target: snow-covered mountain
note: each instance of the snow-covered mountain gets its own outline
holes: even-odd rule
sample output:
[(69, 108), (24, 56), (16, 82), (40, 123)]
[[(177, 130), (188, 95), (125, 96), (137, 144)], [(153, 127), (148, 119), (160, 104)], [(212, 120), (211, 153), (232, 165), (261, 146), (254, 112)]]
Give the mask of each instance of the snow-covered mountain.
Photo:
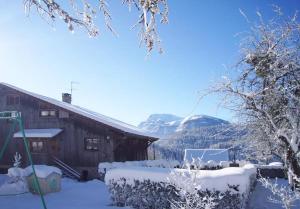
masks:
[(139, 124), (139, 128), (140, 128), (149, 132), (159, 137), (165, 137), (170, 135), (174, 133), (180, 124), (183, 119), (182, 117), (177, 116), (170, 114), (151, 114), (146, 121), (142, 122)]
[(221, 119), (205, 115), (195, 115), (184, 118), (170, 114), (154, 114), (149, 116), (147, 120), (141, 123), (140, 122), (139, 128), (141, 128), (161, 138), (168, 138), (172, 135), (179, 132), (188, 132), (201, 127), (204, 127), (220, 125), (227, 125), (230, 123), (229, 122)]
[(237, 125), (232, 124), (227, 121), (218, 118), (205, 115), (195, 115), (184, 118), (168, 114), (155, 114), (150, 116), (147, 120), (141, 123), (139, 127), (161, 138), (150, 147), (150, 154), (155, 151), (151, 150), (155, 148), (156, 158), (161, 158), (182, 160), (184, 151), (184, 149), (211, 148), (228, 148), (237, 143), (241, 136), (245, 134)]
[(187, 117), (181, 121), (180, 125), (177, 127), (176, 132), (187, 131), (188, 131), (202, 127), (214, 126), (219, 125), (228, 125), (229, 123), (230, 122), (221, 119), (205, 115), (193, 115), (195, 116), (191, 116)]

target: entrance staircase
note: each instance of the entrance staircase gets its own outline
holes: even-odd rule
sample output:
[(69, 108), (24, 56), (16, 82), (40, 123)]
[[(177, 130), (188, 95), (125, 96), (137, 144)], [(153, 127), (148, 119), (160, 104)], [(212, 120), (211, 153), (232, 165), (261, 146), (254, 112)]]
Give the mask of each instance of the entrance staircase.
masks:
[(81, 178), (81, 174), (77, 171), (75, 170), (71, 167), (59, 159), (53, 156), (52, 157), (52, 162), (62, 170), (63, 175), (73, 179), (80, 180)]

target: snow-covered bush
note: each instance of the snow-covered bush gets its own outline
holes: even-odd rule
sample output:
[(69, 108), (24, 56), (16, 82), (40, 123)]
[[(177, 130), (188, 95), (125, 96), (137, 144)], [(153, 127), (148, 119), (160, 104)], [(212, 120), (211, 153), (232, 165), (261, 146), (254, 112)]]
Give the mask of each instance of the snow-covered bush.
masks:
[(171, 208), (172, 205), (183, 206), (180, 208), (189, 208), (183, 205), (188, 201), (193, 205), (193, 198), (197, 198), (207, 205), (214, 205), (214, 208), (235, 208), (239, 209), (244, 207), (256, 178), (256, 168), (252, 165), (246, 165), (241, 168), (226, 168), (218, 170), (198, 170), (178, 169), (156, 168), (129, 167), (125, 168), (117, 168), (108, 171), (105, 177), (105, 181), (110, 191), (113, 204), (120, 206), (130, 206), (134, 208)]
[(294, 190), (294, 191), (288, 186), (280, 186), (277, 182), (277, 178), (276, 181), (274, 183), (269, 180), (270, 179), (264, 178), (260, 178), (259, 181), (265, 188), (269, 189), (274, 196), (275, 197), (268, 197), (269, 200), (274, 203), (282, 205), (285, 209), (291, 209), (295, 201), (300, 199), (300, 193)]
[(264, 165), (260, 164), (254, 165), (257, 167), (259, 175), (259, 177), (270, 178), (286, 178), (287, 176), (286, 172), (282, 163), (280, 162), (273, 162), (267, 165)]
[(284, 169), (283, 163), (279, 162), (274, 162), (270, 163), (268, 165), (262, 164), (257, 164), (256, 167), (262, 169)]
[(17, 151), (14, 156), (14, 163), (13, 165), (14, 167), (8, 169), (8, 174), (7, 174), (9, 178), (9, 183), (12, 183), (23, 182), (21, 181), (25, 182), (25, 179), (26, 173), (24, 169), (20, 168), (21, 162), (22, 157), (21, 156)]
[(19, 166), (20, 168), (21, 162), (22, 157), (21, 156), (17, 151), (14, 156), (14, 162), (13, 166), (18, 168)]
[(148, 179), (143, 181), (135, 180), (131, 183), (127, 182), (126, 178), (122, 178), (117, 181), (111, 180), (108, 186), (111, 194), (111, 198), (114, 204), (118, 206), (130, 206), (134, 208), (146, 209), (149, 208), (161, 209), (170, 208), (170, 202), (167, 200), (179, 200), (180, 198), (178, 189), (174, 186), (170, 184), (163, 182), (153, 182)]
[(172, 172), (169, 180), (172, 185), (176, 185), (178, 181), (183, 181), (180, 186), (179, 195), (180, 193), (180, 198), (170, 200), (171, 205), (170, 205), (172, 209), (187, 209), (202, 208), (209, 209), (213, 208), (217, 206), (219, 202), (223, 197), (221, 194), (217, 194), (216, 192), (203, 191), (202, 192), (200, 187), (197, 182), (197, 173), (195, 172), (191, 172), (191, 170), (188, 171), (189, 176), (187, 178), (186, 173), (182, 172)]
[(20, 154), (16, 152), (14, 156), (14, 167), (8, 169), (8, 172), (4, 180), (4, 182), (1, 186), (0, 184), (0, 193), (1, 195), (18, 194), (28, 192), (28, 188), (27, 183), (25, 178), (26, 174), (25, 170), (19, 167), (21, 164), (21, 160), (22, 158)]
[(210, 192), (204, 193), (198, 193), (196, 189), (195, 192), (191, 193), (184, 193), (182, 200), (178, 201), (174, 200), (171, 201), (171, 208), (174, 209), (193, 209), (197, 208), (210, 209), (215, 208), (218, 204), (218, 200), (222, 199), (223, 197), (224, 196), (219, 196), (218, 194)]
[(14, 167), (8, 169), (8, 173), (7, 174), (3, 184), (1, 185), (0, 186), (0, 194), (3, 195), (15, 194), (19, 194), (23, 193), (28, 192), (28, 186), (25, 178), (26, 176), (26, 172), (24, 169), (20, 168), (19, 167), (19, 166), (21, 162), (21, 157), (17, 152), (16, 155), (14, 157), (15, 161), (14, 162)]

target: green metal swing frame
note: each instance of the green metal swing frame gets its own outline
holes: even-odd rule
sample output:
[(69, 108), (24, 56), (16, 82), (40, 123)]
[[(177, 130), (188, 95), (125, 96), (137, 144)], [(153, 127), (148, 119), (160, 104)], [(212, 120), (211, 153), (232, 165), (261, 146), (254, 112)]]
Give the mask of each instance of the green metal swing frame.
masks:
[(32, 156), (29, 147), (28, 141), (25, 135), (24, 127), (21, 115), (21, 112), (15, 111), (7, 111), (3, 112), (0, 112), (0, 120), (7, 120), (12, 121), (12, 125), (11, 125), (9, 133), (1, 149), (0, 154), (0, 161), (2, 159), (6, 149), (13, 136), (13, 134), (18, 124), (20, 130), (22, 134), (23, 141), (25, 146), (26, 153), (33, 171), (34, 179), (34, 183), (36, 186), (41, 199), (42, 203), (44, 209), (47, 209), (46, 203), (43, 195), (41, 189), (36, 173), (32, 158)]

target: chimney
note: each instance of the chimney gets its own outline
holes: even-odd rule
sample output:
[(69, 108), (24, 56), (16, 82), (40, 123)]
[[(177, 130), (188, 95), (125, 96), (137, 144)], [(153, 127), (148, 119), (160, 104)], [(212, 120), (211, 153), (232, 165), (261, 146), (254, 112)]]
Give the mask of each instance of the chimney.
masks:
[(62, 101), (67, 103), (71, 104), (72, 100), (72, 95), (68, 93), (62, 93)]

